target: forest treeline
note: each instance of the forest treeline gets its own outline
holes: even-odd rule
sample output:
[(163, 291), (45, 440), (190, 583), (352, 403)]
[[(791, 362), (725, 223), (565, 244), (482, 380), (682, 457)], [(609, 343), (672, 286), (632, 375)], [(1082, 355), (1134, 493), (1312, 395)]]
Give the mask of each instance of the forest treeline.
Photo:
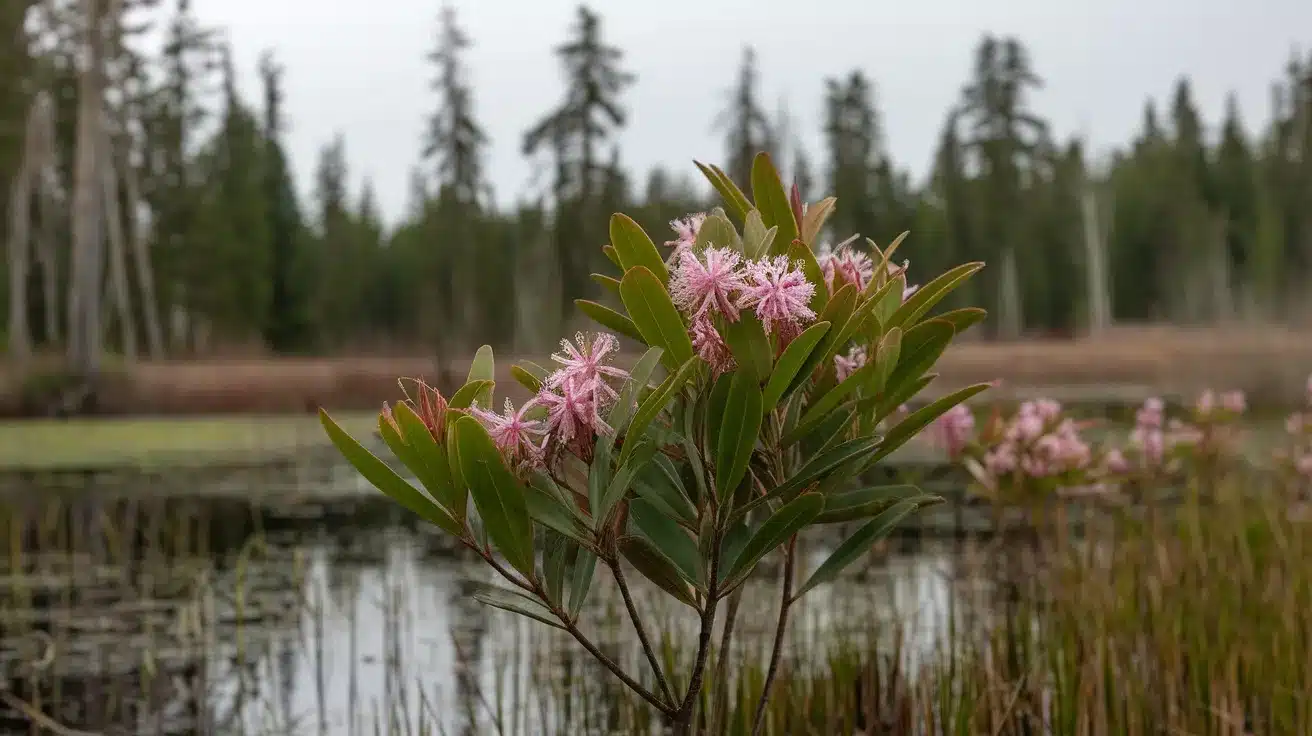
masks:
[[(402, 223), (385, 228), (368, 182), (353, 182), (342, 137), (324, 143), (310, 201), (298, 201), (283, 143), (285, 85), (273, 52), (261, 57), (259, 98), (242, 97), (222, 29), (204, 27), (184, 0), (10, 0), (0, 4), (0, 38), (21, 40), (0, 48), (0, 192), (6, 205), (5, 336), (12, 355), (63, 349), (77, 364), (93, 367), (103, 353), (182, 355), (238, 349), (323, 353), (395, 347), (445, 352), (484, 342), (522, 350), (541, 349), (574, 320), (572, 299), (601, 292), (588, 275), (603, 268), (608, 213), (630, 212), (658, 242), (671, 238), (668, 220), (716, 205), (709, 187), (679, 169), (627, 170), (616, 134), (627, 125), (626, 94), (640, 80), (626, 70), (624, 50), (608, 42), (602, 16), (583, 6), (555, 53), (564, 78), (560, 102), (522, 135), (522, 153), (546, 163), (551, 183), (539, 200), (497, 208), (482, 164), (490, 142), (477, 116), (477, 95), (463, 63), (470, 40), (449, 8), (439, 13), (431, 55), (431, 106), (421, 158), (410, 173), (410, 205)], [(1021, 39), (984, 36), (957, 104), (945, 112), (930, 174), (919, 182), (889, 156), (877, 102), (877, 70), (838, 70), (813, 94), (823, 109), (823, 150), (808, 151), (762, 103), (755, 54), (749, 46), (715, 123), (725, 136), (719, 163), (744, 184), (752, 155), (766, 149), (807, 197), (838, 196), (830, 239), (860, 233), (882, 243), (909, 229), (912, 282), (966, 260), (985, 260), (990, 266), (958, 300), (991, 308), (986, 336), (1064, 333), (1132, 321), (1295, 320), (1308, 313), (1312, 275), (1312, 56), (1273, 71), (1273, 116), (1247, 127), (1232, 97), (1222, 121), (1202, 121), (1185, 77), (1169, 100), (1145, 100), (1140, 132), (1107, 160), (1091, 161), (1080, 139), (1058, 140), (1029, 101), (1042, 76)], [(138, 51), (146, 17), (156, 19), (166, 40), (157, 54)]]

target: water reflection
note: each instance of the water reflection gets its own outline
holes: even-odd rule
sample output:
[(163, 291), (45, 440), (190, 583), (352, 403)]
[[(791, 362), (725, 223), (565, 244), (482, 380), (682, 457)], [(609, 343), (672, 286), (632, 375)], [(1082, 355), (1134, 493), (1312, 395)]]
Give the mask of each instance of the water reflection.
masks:
[[(577, 660), (564, 633), (482, 605), (468, 596), (472, 584), (493, 581), (483, 564), (454, 554), (429, 532), (415, 528), (382, 504), (361, 501), (308, 514), (305, 502), (278, 509), (237, 500), (217, 501), (42, 499), (30, 495), (2, 506), (0, 573), (0, 662), (11, 693), (66, 725), (108, 733), (323, 734), (421, 733), (483, 733), (499, 722), (505, 733), (555, 733), (566, 722), (573, 734), (604, 729), (603, 714), (585, 712), (583, 705), (610, 702), (621, 686), (590, 659)], [(888, 551), (860, 577), (816, 590), (794, 609), (792, 649), (801, 664), (825, 662), (827, 645), (844, 637), (853, 642), (901, 622), (910, 641), (928, 647), (946, 628), (957, 558), (950, 548), (919, 545)], [(603, 650), (635, 674), (648, 672), (614, 591), (600, 572), (585, 617), (585, 628)], [(778, 601), (774, 584), (750, 586), (743, 598), (738, 624), (739, 657), (767, 657)], [(640, 585), (635, 594), (657, 628), (690, 637), (697, 624), (691, 611)], [(29, 728), (28, 716), (0, 705), (0, 733)], [(830, 549), (812, 540), (801, 547), (806, 574), (818, 566)]]

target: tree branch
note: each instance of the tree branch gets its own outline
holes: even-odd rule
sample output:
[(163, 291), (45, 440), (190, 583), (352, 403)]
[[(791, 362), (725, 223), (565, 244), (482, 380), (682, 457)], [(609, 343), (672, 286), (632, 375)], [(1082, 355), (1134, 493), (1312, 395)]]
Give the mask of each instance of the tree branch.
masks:
[(644, 625), (635, 605), (618, 559), (612, 558), (609, 562), (619, 588), (630, 618), (666, 702), (673, 708), (674, 702), (674, 695), (667, 681), (651, 644)]
[[(710, 647), (719, 595), (718, 585), (719, 565), (722, 538), (721, 529), (717, 523), (713, 534), (707, 596), (701, 619), (701, 628), (696, 659), (684, 699), (675, 717), (675, 736), (686, 736), (691, 733), (693, 711), (703, 685), (704, 674)], [(715, 513), (715, 506), (712, 502), (711, 509)]]
[(753, 731), (753, 736), (761, 734), (764, 724), (764, 715), (774, 681), (776, 679), (782, 655), (783, 645), (791, 604), (796, 541), (797, 537), (795, 533), (789, 540), (785, 553), (780, 608), (772, 652), (762, 692), (755, 711)]

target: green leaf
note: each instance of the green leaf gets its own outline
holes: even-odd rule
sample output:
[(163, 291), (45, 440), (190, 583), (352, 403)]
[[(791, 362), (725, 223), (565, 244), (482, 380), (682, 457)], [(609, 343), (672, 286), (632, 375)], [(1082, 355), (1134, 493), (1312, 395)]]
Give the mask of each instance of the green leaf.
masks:
[(549, 600), (557, 607), (565, 607), (564, 588), (565, 578), (570, 562), (571, 552), (576, 552), (577, 548), (563, 535), (547, 531), (544, 545), (543, 562), (544, 582)]
[(754, 314), (744, 312), (736, 322), (729, 322), (722, 325), (721, 332), (739, 366), (747, 370), (758, 382), (763, 381), (770, 375), (773, 359), (773, 348), (761, 322)]
[(687, 328), (661, 282), (646, 267), (638, 266), (627, 271), (621, 282), (621, 294), (626, 308), (646, 344), (665, 349), (664, 360), (669, 370), (675, 370), (694, 355)]
[[(466, 384), (478, 381), (495, 381), (495, 364), (493, 350), (490, 345), (483, 345), (478, 350), (471, 364), (466, 380)], [(479, 406), (491, 409), (493, 398), (493, 383), (482, 390), (473, 398)]]
[(604, 254), (612, 264), (618, 268), (623, 269), (618, 253), (613, 245), (607, 244), (601, 248)]
[(649, 382), (663, 355), (663, 350), (658, 347), (651, 347), (643, 354), (630, 370), (629, 377), (625, 382), (607, 418), (607, 423), (615, 432), (615, 436), (626, 432), (638, 406), (638, 398), (641, 392), (648, 387)]
[(695, 251), (699, 253), (708, 247), (727, 248), (741, 253), (743, 249), (742, 241), (730, 220), (718, 210), (708, 215), (699, 229), (694, 245)]
[(737, 580), (746, 578), (765, 555), (770, 551), (777, 548), (813, 521), (825, 508), (825, 499), (818, 494), (806, 493), (786, 504), (770, 516), (752, 536), (736, 559), (727, 577), (729, 582), (727, 587), (732, 588)]
[(759, 211), (753, 209), (746, 217), (743, 236), (743, 245), (744, 253), (748, 259), (757, 260), (768, 254), (770, 248), (778, 233), (778, 227), (767, 228), (762, 221)]
[(752, 194), (756, 207), (760, 212), (764, 224), (768, 227), (778, 227), (777, 239), (785, 243), (790, 243), (798, 237), (799, 229), (786, 192), (779, 175), (768, 154), (764, 152), (757, 154), (753, 162), (751, 173)]
[(722, 582), (727, 579), (729, 571), (735, 564), (752, 535), (752, 530), (746, 519), (730, 523), (724, 535), (721, 544), (721, 555), (718, 570), (717, 580)]
[(984, 320), (987, 315), (986, 310), (974, 307), (969, 307), (949, 311), (936, 316), (935, 319), (946, 321), (953, 324), (955, 335), (959, 336), (971, 327)]
[(655, 450), (651, 444), (644, 442), (642, 447), (631, 454), (628, 459), (617, 471), (601, 498), (599, 506), (594, 507), (593, 511), (597, 530), (608, 526), (613, 519), (614, 511), (630, 489), (637, 475), (651, 460)]
[(666, 557), (646, 538), (638, 535), (627, 535), (619, 538), (618, 547), (624, 558), (645, 577), (679, 601), (695, 609), (697, 606), (690, 586), (683, 578), (676, 565)]
[(525, 504), (530, 517), (539, 524), (586, 546), (590, 546), (592, 541), (587, 528), (572, 509), (566, 506), (557, 495), (552, 494), (531, 483), (523, 487)]
[(644, 267), (658, 278), (661, 283), (668, 282), (669, 275), (666, 265), (655, 245), (639, 224), (624, 214), (617, 213), (611, 216), (609, 229), (611, 242), (619, 257), (624, 272), (636, 267)]
[(741, 370), (733, 374), (726, 398), (723, 418), (719, 426), (715, 464), (717, 496), (723, 504), (730, 499), (746, 473), (751, 456), (760, 431), (763, 417), (761, 389), (752, 376)]
[(936, 497), (924, 494), (918, 487), (908, 484), (899, 484), (858, 489), (826, 496), (825, 507), (814, 523), (823, 524), (847, 522), (876, 515), (895, 503), (905, 501), (926, 502), (933, 501)]
[[(856, 305), (856, 288), (851, 285), (846, 285), (837, 291), (830, 299), (824, 310), (820, 315), (818, 321), (828, 322), (832, 325), (846, 325), (851, 316)], [(836, 349), (838, 333), (838, 328), (832, 328), (825, 334), (817, 347), (807, 358), (794, 380), (790, 388), (794, 390), (809, 380), (813, 371), (823, 361), (824, 357)]]
[(472, 497), (489, 536), (497, 548), (512, 566), (531, 580), (534, 575), (534, 562), (533, 529), (525, 499), (525, 491), (520, 483), (507, 469), (494, 443), (479, 422), (471, 417), (465, 416), (455, 421), (455, 434), (462, 475), (469, 484)]
[(465, 519), (467, 504), (467, 490), (463, 487), (457, 487), (453, 482), (446, 449), (438, 444), (423, 422), (407, 404), (398, 402), (394, 410), (394, 416), (405, 444), (415, 456), (416, 461), (423, 469), (410, 468), (438, 502), (461, 524)]
[(480, 602), (493, 607), (519, 614), (557, 628), (564, 628), (561, 623), (549, 609), (536, 600), (522, 593), (511, 589), (496, 586), (484, 585), (473, 593), (473, 597)]
[[(495, 382), (491, 380), (476, 380), (467, 383), (452, 396), (449, 402), (449, 408), (456, 409), (468, 409), (476, 400), (480, 402), (480, 406), (489, 407), (491, 393)], [(488, 404), (480, 401), (481, 397), (487, 397)]]
[(872, 381), (868, 388), (871, 395), (880, 395), (886, 390), (890, 378), (899, 361), (902, 338), (901, 328), (893, 327), (882, 338), (876, 350), (873, 360), (875, 367), (871, 375)]
[(919, 289), (901, 305), (888, 322), (888, 326), (906, 326), (914, 323), (931, 308), (963, 283), (967, 279), (985, 266), (982, 262), (972, 262), (953, 268)]
[[(801, 262), (803, 272), (809, 282), (815, 286), (815, 291), (808, 305), (816, 314), (821, 315), (820, 319), (825, 319), (824, 314), (833, 295), (829, 291), (821, 269), (815, 256), (811, 249), (800, 241), (794, 241), (785, 245), (784, 250), (790, 262)], [(774, 245), (777, 251), (780, 241), (777, 237)]]
[(368, 482), (407, 509), (451, 534), (463, 538), (465, 529), (449, 514), (402, 478), (384, 462), (378, 458), (342, 429), (322, 408), (320, 414), (321, 423), (335, 447)]
[(667, 559), (671, 561), (684, 580), (700, 590), (706, 590), (706, 581), (698, 545), (685, 529), (672, 519), (664, 515), (658, 507), (641, 499), (636, 499), (630, 503), (630, 519), (635, 529), (650, 542)]
[(576, 299), (575, 304), (584, 314), (599, 324), (609, 329), (639, 342), (646, 343), (645, 338), (630, 318), (606, 306), (590, 300)]
[(699, 169), (721, 196), (726, 207), (740, 220), (744, 219), (748, 211), (752, 208), (751, 203), (741, 190), (722, 170), (715, 166), (694, 162)]
[(912, 501), (902, 501), (873, 518), (840, 545), (810, 577), (794, 595), (793, 600), (797, 600), (812, 589), (820, 585), (831, 582), (847, 567), (867, 553), (872, 545), (888, 535), (903, 519), (918, 508), (919, 504)]
[[(876, 364), (872, 362), (868, 362), (843, 381), (820, 396), (801, 417), (798, 427), (800, 428), (817, 423), (839, 406), (844, 399), (858, 388), (866, 384), (870, 375), (875, 372)], [(790, 444), (798, 438), (785, 436), (780, 442), (784, 445)]]
[(808, 207), (804, 216), (801, 228), (800, 239), (809, 246), (814, 244), (816, 239), (822, 230), (826, 221), (833, 211), (837, 198), (830, 196)]
[(634, 442), (645, 434), (652, 421), (664, 410), (671, 400), (683, 387), (695, 372), (698, 361), (694, 358), (690, 358), (675, 371), (668, 375), (664, 381), (641, 403), (634, 415), (625, 437), (625, 443), (621, 453), (620, 462), (623, 463), (631, 453)]
[(704, 408), (707, 443), (710, 447), (718, 447), (718, 441), (728, 399), (728, 394), (734, 378), (734, 373), (723, 373), (713, 383)]
[(890, 454), (947, 411), (990, 387), (986, 382), (969, 386), (942, 397), (914, 412), (901, 422), (889, 430), (879, 448), (869, 460), (867, 466), (871, 465)]
[(662, 453), (656, 453), (653, 457), (653, 461), (645, 465), (639, 472), (634, 484), (634, 490), (639, 497), (659, 508), (663, 513), (691, 527), (696, 521), (696, 509), (691, 503), (677, 478), (677, 468), (675, 477), (669, 475), (661, 462), (674, 463)]
[(585, 549), (580, 549), (572, 568), (570, 588), (569, 613), (571, 620), (576, 620), (587, 598), (595, 573), (597, 557)]
[(941, 356), (954, 336), (955, 332), (951, 324), (942, 320), (932, 319), (920, 323), (905, 331), (901, 339), (898, 362), (886, 382), (885, 393), (897, 393), (900, 388), (909, 384), (929, 371)]
[(880, 326), (890, 325), (890, 320), (902, 304), (902, 297), (905, 287), (905, 277), (902, 273), (888, 281), (870, 296), (870, 300), (874, 305), (872, 313)]
[(809, 461), (790, 478), (763, 496), (756, 498), (734, 515), (737, 517), (765, 503), (777, 500), (787, 502), (791, 501), (794, 495), (803, 491), (813, 482), (840, 467), (856, 459), (867, 455), (880, 445), (881, 437), (861, 437), (856, 439), (846, 441), (820, 454)]
[(887, 393), (883, 396), (870, 399), (869, 403), (862, 401), (858, 411), (865, 412), (872, 406), (877, 407), (875, 418), (876, 422), (881, 421), (919, 393), (938, 377), (938, 373), (928, 373), (900, 388), (895, 392)]
[(830, 323), (822, 321), (813, 324), (790, 342), (778, 359), (764, 391), (763, 408), (767, 412), (774, 409), (796, 377), (798, 372), (808, 357), (830, 328)]
[(589, 275), (593, 281), (617, 296), (619, 295), (619, 280), (607, 275), (593, 273)]
[(542, 388), (543, 382), (537, 377), (524, 368), (518, 365), (512, 365), (510, 370), (512, 375), (518, 382), (532, 393), (537, 394)]

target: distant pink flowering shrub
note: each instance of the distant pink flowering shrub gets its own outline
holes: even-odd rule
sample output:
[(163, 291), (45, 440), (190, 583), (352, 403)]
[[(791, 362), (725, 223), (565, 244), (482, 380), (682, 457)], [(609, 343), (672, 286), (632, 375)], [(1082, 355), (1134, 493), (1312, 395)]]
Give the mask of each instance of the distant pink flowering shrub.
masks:
[(1285, 443), (1275, 451), (1275, 459), (1278, 465), (1303, 492), (1312, 491), (1312, 374), (1307, 379), (1305, 406), (1290, 414), (1285, 420)]

